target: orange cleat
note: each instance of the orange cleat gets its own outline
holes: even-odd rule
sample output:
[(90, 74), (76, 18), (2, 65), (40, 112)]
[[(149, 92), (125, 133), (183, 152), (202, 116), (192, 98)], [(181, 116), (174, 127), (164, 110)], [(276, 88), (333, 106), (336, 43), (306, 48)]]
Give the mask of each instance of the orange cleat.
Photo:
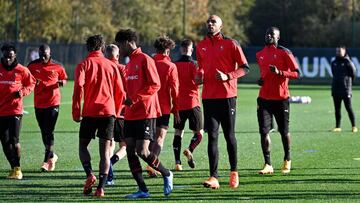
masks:
[(178, 171), (182, 171), (183, 169), (181, 164), (176, 164), (175, 166), (175, 170)]
[(215, 189), (219, 189), (220, 187), (219, 183), (217, 178), (213, 177), (209, 177), (206, 181), (203, 182), (204, 187), (209, 188)]
[(84, 195), (89, 195), (92, 191), (92, 186), (95, 184), (96, 180), (96, 176), (93, 174), (91, 174), (91, 175), (87, 177), (83, 190)]
[(97, 188), (95, 194), (94, 192), (94, 196), (99, 197), (104, 197), (104, 189), (102, 188)]
[(238, 173), (237, 171), (231, 171), (230, 174), (229, 187), (232, 188), (238, 188), (239, 184), (239, 180)]
[(158, 176), (161, 176), (161, 173), (155, 170), (155, 169), (148, 165), (145, 170), (146, 170), (149, 176), (149, 177), (154, 178)]

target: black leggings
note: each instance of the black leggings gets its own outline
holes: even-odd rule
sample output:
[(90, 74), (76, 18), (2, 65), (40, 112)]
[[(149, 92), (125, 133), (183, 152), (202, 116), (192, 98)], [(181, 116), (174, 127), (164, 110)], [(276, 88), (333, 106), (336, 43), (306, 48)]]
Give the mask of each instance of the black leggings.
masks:
[(344, 104), (346, 109), (348, 113), (349, 118), (351, 122), (352, 127), (356, 126), (355, 125), (355, 118), (354, 113), (352, 109), (351, 98), (351, 96), (340, 97), (338, 96), (333, 96), (333, 98), (335, 110), (336, 128), (340, 128), (341, 116), (341, 102), (344, 101)]
[(59, 106), (51, 106), (53, 107), (43, 108), (35, 108), (35, 113), (38, 124), (41, 130), (42, 137), (43, 143), (45, 146), (49, 146), (54, 145), (54, 131), (58, 116), (59, 112)]

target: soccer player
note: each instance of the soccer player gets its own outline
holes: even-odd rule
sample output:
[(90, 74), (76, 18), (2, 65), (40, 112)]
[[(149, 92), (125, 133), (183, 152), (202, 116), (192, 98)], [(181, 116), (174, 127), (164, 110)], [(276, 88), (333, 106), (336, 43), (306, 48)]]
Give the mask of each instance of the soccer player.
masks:
[(1, 48), (2, 56), (0, 66), (0, 99), (1, 97), (0, 106), (0, 139), (4, 153), (11, 167), (10, 173), (7, 178), (14, 179), (22, 179), (23, 175), (20, 166), (20, 156), (21, 148), (19, 140), (21, 124), (23, 112), (23, 97), (28, 95), (33, 91), (35, 84), (35, 79), (27, 68), (18, 63), (16, 56), (16, 48), (11, 44), (3, 44)]
[[(179, 122), (179, 114), (177, 108), (179, 89), (179, 82), (177, 70), (175, 64), (171, 62), (170, 55), (170, 50), (175, 47), (175, 42), (167, 36), (165, 35), (157, 38), (154, 43), (154, 48), (156, 49), (156, 53), (154, 57), (155, 64), (159, 75), (161, 86), (160, 90), (158, 92), (158, 97), (160, 105), (161, 111), (162, 116), (156, 119), (156, 136), (154, 141), (150, 145), (150, 150), (158, 157), (160, 154), (169, 126), (170, 113), (174, 113), (174, 119), (175, 123)], [(153, 177), (157, 175), (155, 171), (151, 167), (147, 166), (147, 170), (150, 176)]]
[(284, 161), (281, 170), (282, 173), (289, 173), (291, 169), (290, 146), (289, 120), (290, 116), (288, 83), (289, 79), (297, 79), (299, 75), (298, 65), (292, 53), (287, 49), (277, 44), (280, 38), (280, 30), (275, 27), (271, 27), (266, 30), (265, 39), (265, 47), (260, 51), (256, 53), (256, 57), (260, 72), (261, 77), (258, 82), (261, 87), (260, 88), (259, 95), (257, 99), (257, 114), (259, 127), (259, 131), (261, 136), (261, 145), (265, 162), (263, 169), (259, 171), (259, 174), (273, 174), (273, 169), (270, 158), (270, 146), (271, 142), (270, 137), (270, 133), (272, 118), (274, 115), (278, 128), (278, 130), (281, 135), (284, 152)]
[(138, 41), (138, 36), (136, 32), (130, 29), (121, 29), (116, 35), (115, 40), (120, 50), (120, 55), (125, 56), (129, 56), (130, 60), (126, 67), (127, 76), (126, 80), (127, 96), (125, 103), (124, 131), (127, 148), (127, 157), (130, 170), (140, 190), (124, 197), (129, 199), (146, 198), (150, 196), (142, 174), (142, 170), (139, 157), (144, 160), (147, 164), (162, 174), (164, 181), (164, 195), (169, 195), (173, 189), (173, 173), (164, 167), (156, 155), (149, 150), (149, 144), (154, 138), (155, 132), (156, 118), (162, 116), (157, 94), (160, 88), (160, 79), (156, 69), (154, 60), (149, 56), (143, 53), (137, 45)]
[(341, 102), (343, 101), (349, 117), (352, 127), (352, 132), (356, 133), (358, 130), (355, 124), (355, 116), (353, 111), (351, 102), (352, 92), (352, 82), (355, 78), (356, 70), (354, 65), (350, 59), (346, 52), (346, 46), (340, 46), (336, 48), (336, 56), (335, 60), (331, 64), (331, 68), (333, 76), (332, 83), (332, 88), (331, 90), (334, 104), (335, 112), (335, 117), (336, 123), (335, 128), (331, 131), (336, 132), (341, 132), (340, 122), (341, 120)]
[[(117, 114), (114, 126), (114, 141), (119, 143), (119, 149), (111, 156), (110, 161), (110, 167), (108, 175), (106, 184), (109, 185), (114, 185), (113, 176), (114, 178), (113, 169), (113, 165), (126, 156), (126, 146), (124, 134), (124, 105), (122, 105), (122, 108), (119, 116)], [(119, 59), (120, 57), (119, 53), (119, 49), (115, 44), (111, 44), (106, 47), (105, 52), (105, 57), (115, 63), (118, 68), (119, 69), (124, 89), (125, 89), (125, 65), (119, 63)], [(115, 146), (112, 141), (111, 146), (111, 152), (113, 152), (115, 147)]]
[(204, 128), (208, 135), (208, 152), (210, 171), (210, 177), (202, 184), (206, 187), (216, 189), (220, 187), (218, 180), (218, 161), (219, 157), (218, 144), (218, 132), (221, 124), (227, 145), (227, 149), (230, 165), (230, 177), (229, 186), (232, 188), (237, 188), (239, 183), (238, 181), (237, 162), (237, 143), (235, 135), (236, 102), (237, 96), (237, 79), (247, 74), (249, 67), (246, 59), (240, 46), (237, 41), (224, 36), (221, 32), (222, 27), (222, 22), (221, 18), (215, 15), (211, 15), (206, 22), (207, 28), (207, 34), (204, 40), (200, 41), (197, 46), (196, 54), (200, 70), (203, 74), (203, 77), (197, 77), (198, 84), (203, 82), (202, 98), (204, 111)]
[(183, 153), (187, 158), (188, 164), (191, 168), (195, 168), (195, 162), (193, 156), (193, 152), (200, 143), (202, 139), (203, 135), (203, 122), (201, 109), (200, 105), (199, 94), (199, 85), (195, 83), (195, 78), (198, 73), (198, 67), (197, 62), (192, 59), (193, 47), (193, 42), (189, 39), (185, 39), (180, 43), (181, 58), (175, 62), (177, 68), (179, 80), (179, 94), (178, 101), (182, 101), (178, 103), (178, 107), (180, 118), (180, 123), (174, 123), (175, 133), (173, 141), (173, 148), (175, 159), (175, 170), (180, 171), (182, 170), (180, 155), (183, 135), (186, 121), (189, 120), (189, 127), (191, 131), (192, 129), (194, 135), (191, 140), (189, 146), (185, 149)]
[(29, 70), (36, 79), (36, 83), (34, 91), (34, 102), (36, 118), (41, 131), (42, 139), (45, 149), (45, 154), (41, 169), (43, 171), (54, 171), (56, 162), (59, 157), (53, 152), (54, 144), (54, 131), (58, 116), (61, 97), (59, 88), (66, 84), (67, 75), (63, 66), (51, 58), (51, 48), (46, 44), (44, 44), (39, 47), (39, 58), (31, 62), (28, 66)]
[[(92, 169), (91, 162), (91, 157), (88, 148), (89, 142), (97, 136), (99, 139), (99, 151), (100, 155), (99, 172), (99, 183), (94, 195), (100, 197), (104, 197), (104, 189), (110, 165), (110, 147), (113, 136), (115, 117), (120, 114), (121, 106), (125, 95), (120, 75), (118, 68), (115, 64), (104, 57), (102, 51), (104, 47), (104, 42), (101, 35), (95, 35), (89, 37), (86, 41), (87, 49), (89, 53), (85, 59), (77, 65), (75, 72), (74, 90), (73, 95), (72, 114), (74, 122), (81, 122), (79, 135), (80, 139), (79, 144), (79, 157), (87, 177), (83, 191), (84, 195), (89, 195), (92, 191), (92, 187), (96, 181), (96, 177)], [(83, 107), (81, 108), (82, 97), (84, 97)]]

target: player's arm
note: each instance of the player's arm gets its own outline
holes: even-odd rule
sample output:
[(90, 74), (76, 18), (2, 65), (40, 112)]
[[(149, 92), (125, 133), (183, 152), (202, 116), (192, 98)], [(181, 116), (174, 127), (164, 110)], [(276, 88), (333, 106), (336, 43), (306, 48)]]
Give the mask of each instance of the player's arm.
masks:
[(18, 97), (21, 97), (29, 95), (34, 89), (36, 83), (36, 79), (34, 77), (30, 72), (28, 69), (24, 69), (23, 76), (22, 85), (21, 87), (16, 93)]
[(85, 83), (85, 72), (84, 67), (85, 69), (85, 64), (81, 63), (76, 67), (75, 74), (74, 87), (72, 101), (72, 112), (73, 120), (76, 122), (80, 122), (81, 118), (81, 102), (83, 94), (83, 87)]
[(239, 78), (244, 76), (249, 73), (250, 68), (248, 64), (247, 60), (244, 54), (242, 49), (237, 41), (233, 40), (233, 46), (232, 55), (236, 62), (237, 63), (236, 68), (235, 70), (228, 73), (227, 74), (228, 76), (228, 80)]
[(172, 103), (172, 108), (171, 112), (175, 114), (178, 110), (178, 106), (179, 86), (179, 81), (177, 69), (175, 64), (170, 73), (169, 84), (170, 89), (171, 93)]
[(274, 65), (269, 65), (270, 71), (280, 76), (281, 77), (292, 79), (298, 79), (300, 75), (298, 65), (295, 59), (295, 58), (291, 52), (285, 51), (284, 57), (285, 57), (286, 66), (288, 67), (288, 71), (280, 70)]

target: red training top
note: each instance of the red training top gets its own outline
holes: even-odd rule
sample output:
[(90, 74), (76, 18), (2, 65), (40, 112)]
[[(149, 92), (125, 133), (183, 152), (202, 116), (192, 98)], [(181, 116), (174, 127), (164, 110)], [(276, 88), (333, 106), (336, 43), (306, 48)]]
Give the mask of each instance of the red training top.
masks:
[[(72, 109), (73, 119), (78, 120), (82, 117), (97, 117), (120, 116), (121, 107), (125, 93), (123, 88), (119, 71), (114, 63), (104, 57), (101, 51), (91, 51), (84, 60), (77, 65), (75, 72), (75, 76)], [(80, 114), (82, 96), (84, 96), (84, 102), (82, 112)]]
[(37, 82), (34, 91), (34, 104), (35, 108), (47, 108), (53, 106), (60, 105), (61, 98), (59, 84), (57, 83), (61, 80), (64, 85), (67, 79), (67, 75), (62, 65), (51, 59), (46, 63), (41, 60), (37, 59), (29, 63), (28, 67), (31, 73), (35, 78)]
[[(126, 92), (126, 74), (125, 65), (119, 63), (117, 59), (115, 58), (111, 58), (110, 61), (114, 62), (118, 68), (120, 74), (123, 87), (125, 92)], [(121, 106), (121, 111), (120, 116), (116, 116), (119, 118), (124, 118), (125, 105), (123, 103)], [(117, 94), (120, 94), (118, 91)]]
[[(34, 89), (36, 81), (34, 77), (33, 77), (28, 69), (20, 64), (17, 64), (12, 70), (8, 70), (4, 68), (1, 62), (0, 65), (0, 99), (1, 97), (0, 104), (0, 116), (4, 116), (21, 115), (23, 114), (23, 96), (29, 95)], [(21, 93), (21, 97), (17, 97), (17, 93), (20, 89)]]
[[(158, 92), (158, 96), (162, 114), (170, 114), (170, 112), (174, 112), (173, 113), (178, 111), (178, 105), (179, 85), (179, 81), (177, 69), (175, 64), (171, 62), (171, 61), (170, 57), (162, 54), (156, 54), (154, 57), (155, 63), (159, 77), (160, 77), (161, 87), (159, 91)], [(171, 102), (172, 104), (172, 110), (171, 107)], [(170, 96), (171, 93), (171, 98)]]
[(178, 101), (182, 101), (178, 103), (178, 110), (188, 110), (200, 105), (199, 94), (199, 85), (195, 84), (194, 80), (196, 75), (197, 75), (198, 67), (196, 61), (192, 60), (191, 56), (183, 55), (182, 55), (180, 59), (176, 62), (175, 62), (177, 69), (179, 80), (179, 92)]
[(157, 93), (160, 88), (160, 79), (156, 69), (155, 63), (153, 59), (149, 56), (145, 54), (141, 51), (141, 48), (138, 48), (132, 52), (130, 56), (130, 60), (126, 67), (127, 79), (126, 77), (127, 97), (131, 99), (133, 103), (130, 107), (128, 106), (125, 107), (125, 120), (140, 120), (160, 117), (162, 115), (158, 99)]
[[(203, 85), (202, 98), (206, 99), (229, 98), (237, 96), (237, 78), (244, 76), (248, 72), (241, 66), (247, 65), (247, 61), (239, 44), (234, 40), (225, 37), (220, 33), (215, 36), (210, 37), (206, 36), (204, 40), (200, 41), (197, 46), (196, 51), (197, 60), (200, 68), (200, 70), (203, 74)], [(221, 71), (229, 76), (229, 81), (221, 81), (216, 79), (217, 70)]]
[[(298, 65), (292, 53), (287, 49), (281, 46), (276, 47), (274, 44), (270, 46), (266, 46), (260, 51), (256, 53), (256, 57), (260, 70), (261, 77), (263, 81), (263, 84), (260, 89), (259, 93), (259, 97), (264, 99), (273, 100), (283, 100), (289, 97), (288, 83), (289, 79), (297, 79), (299, 76)], [(269, 65), (275, 65), (280, 72), (279, 76), (274, 73), (270, 72)]]

